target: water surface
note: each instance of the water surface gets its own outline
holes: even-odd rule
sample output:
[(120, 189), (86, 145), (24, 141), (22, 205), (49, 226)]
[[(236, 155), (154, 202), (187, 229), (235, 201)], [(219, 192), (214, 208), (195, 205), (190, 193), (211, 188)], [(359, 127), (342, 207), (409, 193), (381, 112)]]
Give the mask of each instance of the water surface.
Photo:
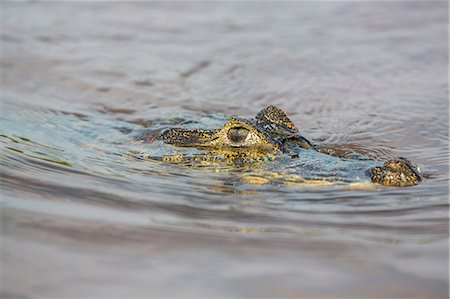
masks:
[[(210, 298), (214, 297), (373, 298), (448, 298), (448, 8), (446, 2), (383, 2), (187, 3), (105, 3), (85, 2), (63, 3), (5, 3), (1, 4), (1, 110), (0, 119), (2, 230), (2, 289), (4, 298)], [(404, 155), (430, 174), (418, 187), (390, 188), (366, 184), (359, 171), (370, 164), (355, 164), (355, 173), (343, 173), (344, 182), (330, 185), (314, 185), (279, 179), (326, 162), (327, 168), (342, 162), (314, 155), (284, 164), (268, 163), (245, 167), (171, 164), (150, 159), (180, 150), (158, 143), (144, 144), (135, 142), (134, 137), (146, 130), (158, 131), (175, 126), (217, 128), (233, 115), (251, 117), (270, 104), (283, 108), (305, 136), (319, 144), (334, 145), (380, 161)], [(307, 174), (318, 177), (328, 174), (321, 168)]]

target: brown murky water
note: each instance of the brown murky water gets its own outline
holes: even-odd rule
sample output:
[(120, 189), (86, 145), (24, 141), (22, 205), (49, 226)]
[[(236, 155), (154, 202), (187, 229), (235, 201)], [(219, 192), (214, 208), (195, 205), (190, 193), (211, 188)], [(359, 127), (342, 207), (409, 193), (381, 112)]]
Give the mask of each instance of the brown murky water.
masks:
[[(448, 30), (448, 4), (444, 2), (286, 2), (282, 3), (196, 2), (99, 3), (95, 2), (52, 3), (1, 3), (1, 195), (2, 209), (1, 278), (2, 298), (247, 298), (251, 297), (336, 298), (448, 298)], [(290, 186), (272, 182), (260, 185), (236, 179), (240, 169), (194, 169), (134, 158), (130, 153), (146, 152), (146, 145), (133, 144), (132, 136), (145, 128), (158, 129), (188, 122), (214, 126), (230, 114), (252, 117), (269, 103), (284, 108), (306, 136), (318, 143), (336, 144), (381, 161), (401, 154), (418, 164), (431, 175), (422, 184), (409, 188), (338, 188), (334, 186)], [(164, 149), (149, 145), (152, 154), (164, 154)]]

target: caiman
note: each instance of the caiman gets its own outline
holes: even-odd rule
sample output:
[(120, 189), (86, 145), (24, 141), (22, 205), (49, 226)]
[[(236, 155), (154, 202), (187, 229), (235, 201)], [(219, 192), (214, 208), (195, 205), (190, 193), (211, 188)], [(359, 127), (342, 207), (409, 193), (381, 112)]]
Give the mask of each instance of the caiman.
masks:
[[(218, 129), (201, 129), (169, 128), (155, 138), (167, 144), (178, 147), (193, 147), (206, 152), (203, 156), (203, 161), (207, 160), (216, 161), (220, 159), (230, 161), (235, 165), (241, 165), (255, 161), (267, 160), (282, 155), (289, 158), (298, 159), (304, 156), (311, 157), (311, 152), (332, 156), (343, 161), (348, 161), (348, 169), (351, 170), (354, 164), (361, 169), (361, 163), (349, 163), (353, 161), (360, 161), (367, 164), (367, 169), (364, 169), (363, 174), (374, 183), (389, 186), (396, 186), (400, 187), (417, 185), (422, 181), (423, 175), (418, 167), (405, 158), (401, 157), (383, 162), (371, 160), (363, 156), (353, 156), (337, 148), (315, 144), (305, 138), (283, 110), (271, 105), (259, 112), (254, 119), (230, 118), (224, 126)], [(332, 180), (332, 175), (328, 174), (323, 180)], [(141, 138), (146, 139), (145, 134)], [(317, 169), (318, 165), (313, 165)], [(312, 163), (306, 163), (311, 166)]]

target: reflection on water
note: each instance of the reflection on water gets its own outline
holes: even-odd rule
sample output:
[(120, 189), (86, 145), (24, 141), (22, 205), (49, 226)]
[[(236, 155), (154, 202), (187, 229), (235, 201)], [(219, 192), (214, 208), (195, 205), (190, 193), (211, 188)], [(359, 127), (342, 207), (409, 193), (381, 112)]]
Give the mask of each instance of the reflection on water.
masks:
[[(351, 3), (321, 3), (276, 3), (12, 3), (2, 4), (1, 66), (2, 84), (0, 121), (2, 230), (2, 284), (5, 298), (53, 298), (168, 297), (336, 297), (420, 297), (445, 298), (448, 290), (448, 157), (447, 16), (446, 3)], [(320, 144), (331, 145), (371, 158), (363, 161), (344, 160), (306, 150), (297, 160), (282, 156), (240, 166), (221, 160), (205, 163), (197, 149), (170, 147), (151, 137), (146, 143), (135, 141), (144, 131), (153, 136), (170, 127), (218, 128), (232, 115), (251, 117), (271, 103), (284, 109), (305, 136)], [(419, 164), (430, 175), (420, 185), (408, 188), (386, 188), (369, 183), (363, 171), (400, 154)], [(182, 154), (192, 159), (168, 163), (164, 158)]]

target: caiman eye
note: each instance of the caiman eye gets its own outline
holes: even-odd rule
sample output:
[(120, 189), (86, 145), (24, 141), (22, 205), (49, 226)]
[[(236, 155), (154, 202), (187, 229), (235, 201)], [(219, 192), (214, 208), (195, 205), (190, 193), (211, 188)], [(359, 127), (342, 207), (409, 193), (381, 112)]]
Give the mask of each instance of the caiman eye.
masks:
[(245, 128), (241, 127), (236, 127), (230, 129), (227, 134), (229, 140), (234, 143), (240, 143), (244, 141), (247, 137), (249, 133), (249, 130)]

